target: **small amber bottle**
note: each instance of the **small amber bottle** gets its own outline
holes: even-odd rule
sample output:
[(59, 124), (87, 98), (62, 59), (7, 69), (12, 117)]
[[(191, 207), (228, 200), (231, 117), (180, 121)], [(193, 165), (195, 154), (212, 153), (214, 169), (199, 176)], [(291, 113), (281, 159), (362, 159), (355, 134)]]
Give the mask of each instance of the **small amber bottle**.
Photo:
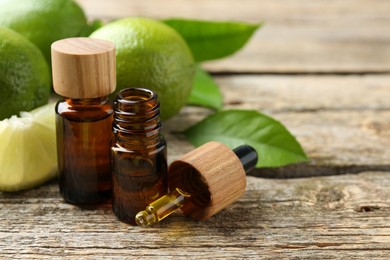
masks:
[(66, 202), (74, 204), (84, 204), (99, 203), (111, 197), (110, 147), (112, 135), (113, 108), (106, 96), (115, 90), (116, 82), (115, 59), (115, 45), (109, 41), (86, 38), (70, 38), (58, 41), (52, 44), (52, 69), (54, 90), (64, 98), (58, 101), (56, 107), (57, 146), (59, 170), (59, 184), (60, 192)]
[(147, 205), (167, 192), (167, 151), (166, 142), (161, 132), (162, 127), (162, 123), (159, 116), (160, 112), (157, 94), (149, 90), (140, 88), (129, 88), (119, 92), (114, 103), (114, 116), (113, 131), (115, 135), (111, 150), (112, 184), (113, 185), (112, 204), (113, 211), (119, 220), (131, 224), (135, 224), (135, 215)]

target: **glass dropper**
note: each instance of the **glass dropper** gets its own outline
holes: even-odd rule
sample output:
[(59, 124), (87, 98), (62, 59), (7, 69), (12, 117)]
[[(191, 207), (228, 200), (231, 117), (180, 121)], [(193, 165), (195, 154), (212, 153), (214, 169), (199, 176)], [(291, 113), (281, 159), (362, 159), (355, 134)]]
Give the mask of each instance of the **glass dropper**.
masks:
[[(160, 221), (168, 216), (188, 203), (193, 203), (197, 201), (199, 206), (199, 201), (196, 197), (203, 197), (200, 195), (208, 194), (207, 185), (201, 184), (202, 185), (197, 184), (198, 189), (194, 192), (192, 189), (192, 192), (176, 187), (175, 189), (148, 205), (145, 210), (138, 213), (135, 218), (137, 224), (141, 226), (149, 226)], [(249, 172), (256, 166), (258, 159), (257, 151), (249, 145), (242, 145), (233, 150), (234, 154), (239, 160), (245, 173)], [(224, 169), (219, 169), (222, 175), (230, 171), (224, 171)], [(234, 185), (234, 183), (230, 183), (229, 185)], [(227, 189), (232, 187), (223, 187)]]

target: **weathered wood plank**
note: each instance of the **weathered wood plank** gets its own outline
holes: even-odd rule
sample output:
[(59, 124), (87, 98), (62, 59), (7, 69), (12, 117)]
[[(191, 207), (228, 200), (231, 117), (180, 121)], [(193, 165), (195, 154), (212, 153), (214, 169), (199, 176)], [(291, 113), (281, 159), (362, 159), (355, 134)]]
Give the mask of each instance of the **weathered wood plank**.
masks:
[[(252, 109), (266, 113), (281, 121), (296, 136), (311, 159), (311, 163), (307, 165), (290, 166), (286, 168), (258, 170), (252, 174), (270, 177), (297, 177), (319, 175), (327, 175), (357, 172), (368, 170), (390, 170), (390, 114), (390, 76), (377, 75), (372, 76), (251, 76), (237, 76), (215, 77), (225, 96), (225, 107), (237, 109)], [(193, 148), (179, 133), (211, 113), (208, 109), (188, 107), (178, 116), (165, 123), (167, 135), (171, 141), (169, 145), (171, 152), (170, 156), (172, 160), (189, 151)], [(174, 138), (171, 133), (176, 134)]]
[(113, 215), (108, 204), (95, 208), (85, 209), (62, 203), (55, 182), (36, 189), (18, 193), (0, 193), (0, 258), (65, 257), (118, 257), (166, 257), (171, 258), (182, 257), (203, 258), (212, 256), (214, 258), (235, 258), (250, 257), (255, 258), (306, 257), (324, 259), (338, 257), (386, 258), (390, 251), (390, 172), (378, 172), (328, 177), (279, 180), (264, 179), (248, 177), (247, 193), (239, 201), (205, 222), (196, 222), (177, 214), (159, 224), (157, 227), (145, 229), (126, 225), (117, 221)]
[[(318, 111), (338, 112), (381, 111), (390, 110), (390, 75), (329, 76), (325, 75), (306, 76), (260, 75), (262, 76), (252, 75), (230, 76), (228, 75), (215, 77), (216, 82), (220, 85), (225, 99), (225, 105), (232, 108), (237, 106), (264, 111), (270, 113), (277, 114), (281, 114), (285, 112), (314, 113)], [(242, 96), (237, 94), (242, 92)]]
[[(361, 173), (352, 175), (293, 179), (267, 179), (248, 177), (247, 194), (237, 202), (206, 222), (196, 222), (176, 214), (154, 228), (146, 229), (129, 226), (116, 220), (108, 203), (99, 207), (81, 208), (62, 203), (55, 181), (36, 189), (17, 193), (0, 193), (0, 258), (134, 258), (138, 257), (169, 258), (214, 258), (218, 259), (257, 258), (376, 258), (387, 259), (390, 254), (390, 126), (390, 75), (350, 76), (230, 76), (215, 77), (225, 96), (225, 108), (252, 109), (264, 112), (283, 122), (298, 139), (312, 160), (310, 164), (284, 168), (273, 171), (268, 169), (255, 172), (259, 176), (301, 176), (344, 173)], [(236, 1), (196, 1), (173, 0), (163, 4), (157, 1), (124, 1), (80, 0), (90, 18), (110, 19), (132, 15), (140, 15), (158, 18), (183, 17), (224, 20), (267, 21), (265, 26), (241, 52), (231, 58), (207, 64), (207, 68), (216, 72), (292, 73), (323, 72), (390, 72), (390, 37), (387, 32), (390, 24), (390, 2), (381, 0), (314, 1), (291, 0), (287, 1), (252, 0)], [(208, 109), (187, 107), (176, 117), (164, 123), (168, 141), (170, 162), (193, 148), (179, 132), (211, 113)], [(364, 172), (367, 168), (377, 172)]]
[(108, 20), (130, 16), (143, 16), (159, 18), (181, 17), (199, 19), (228, 20), (236, 20), (256, 23), (260, 21), (266, 21), (264, 28), (258, 31), (244, 49), (232, 57), (207, 64), (208, 69), (217, 72), (269, 72), (273, 73), (342, 72), (390, 72), (390, 36), (387, 32), (390, 25), (390, 17), (387, 12), (390, 8), (390, 2), (381, 0), (368, 1), (368, 0), (329, 1), (323, 0), (308, 3), (303, 0), (281, 1), (264, 0), (228, 1), (223, 0), (211, 1), (204, 0), (196, 1), (173, 0), (163, 4), (158, 1), (134, 1), (118, 0), (114, 1), (94, 0), (78, 0), (90, 18), (101, 18)]

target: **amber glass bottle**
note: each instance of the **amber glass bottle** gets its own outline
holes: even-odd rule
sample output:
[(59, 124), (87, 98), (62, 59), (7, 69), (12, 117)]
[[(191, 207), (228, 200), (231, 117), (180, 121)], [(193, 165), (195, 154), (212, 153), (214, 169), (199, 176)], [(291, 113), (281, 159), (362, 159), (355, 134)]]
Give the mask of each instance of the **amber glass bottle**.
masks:
[(160, 112), (158, 99), (156, 94), (150, 90), (138, 88), (129, 88), (119, 92), (114, 103), (114, 116), (113, 131), (115, 135), (111, 150), (112, 184), (113, 188), (112, 203), (113, 211), (120, 221), (132, 224), (135, 224), (135, 215), (147, 205), (167, 192), (167, 151), (166, 142), (161, 132), (162, 124), (159, 116)]
[(59, 181), (60, 193), (67, 202), (75, 204), (83, 204), (96, 203), (109, 198), (111, 194), (110, 153), (109, 154), (111, 137), (112, 115), (113, 110), (111, 105), (106, 97), (101, 98), (83, 99), (75, 99), (65, 98), (59, 101), (56, 106), (57, 138), (59, 173)]
[(72, 38), (55, 42), (52, 46), (53, 84), (56, 92), (65, 97), (56, 104), (57, 147), (59, 170), (59, 184), (60, 192), (66, 202), (74, 204), (88, 204), (101, 202), (111, 197), (110, 151), (112, 135), (113, 107), (106, 96), (115, 90), (115, 47), (113, 43), (97, 39), (81, 38)]

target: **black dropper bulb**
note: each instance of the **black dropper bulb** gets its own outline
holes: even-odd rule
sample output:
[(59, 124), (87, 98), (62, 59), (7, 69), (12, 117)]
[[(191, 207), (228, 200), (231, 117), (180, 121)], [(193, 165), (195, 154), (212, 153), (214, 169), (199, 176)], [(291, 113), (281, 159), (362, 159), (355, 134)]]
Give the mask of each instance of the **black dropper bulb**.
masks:
[(247, 173), (253, 169), (254, 169), (257, 163), (258, 159), (258, 155), (255, 149), (252, 147), (248, 145), (241, 145), (232, 150), (237, 156), (240, 160), (246, 173)]

